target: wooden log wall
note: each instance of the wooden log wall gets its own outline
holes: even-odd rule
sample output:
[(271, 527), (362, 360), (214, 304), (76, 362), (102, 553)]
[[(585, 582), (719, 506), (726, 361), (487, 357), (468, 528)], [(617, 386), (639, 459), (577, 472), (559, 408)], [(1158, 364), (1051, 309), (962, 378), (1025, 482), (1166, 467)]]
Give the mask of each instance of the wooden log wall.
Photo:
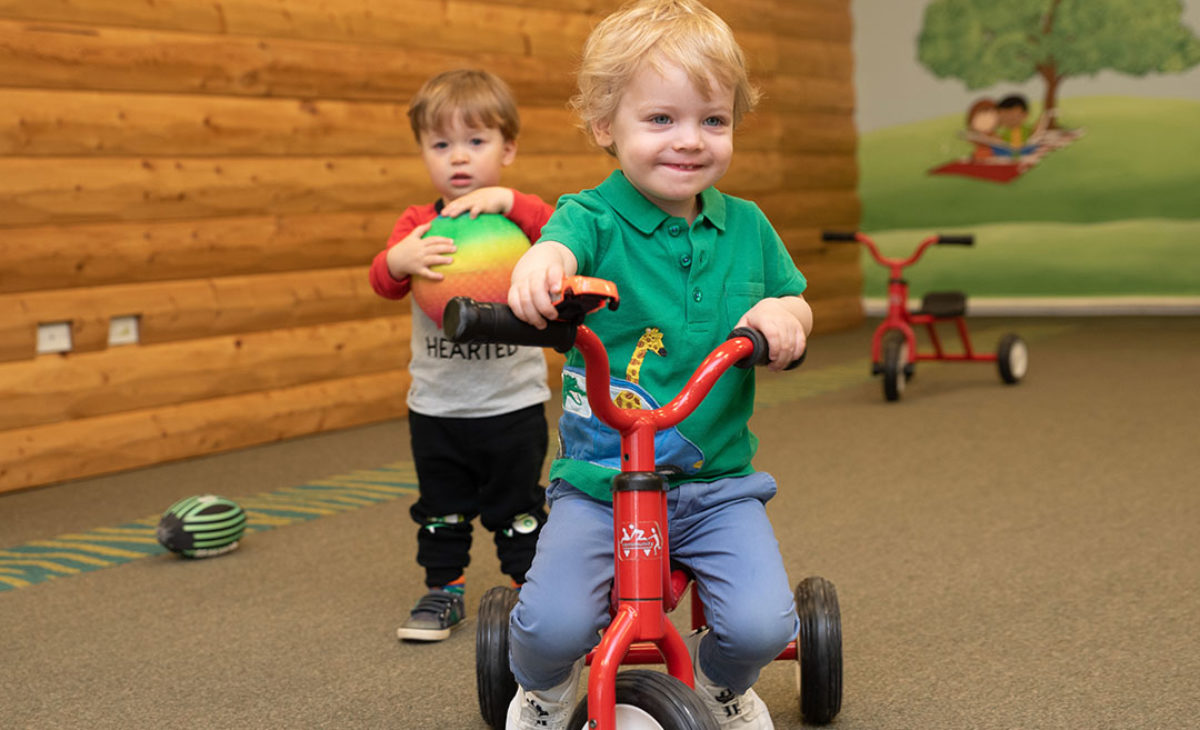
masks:
[[(404, 206), (433, 198), (405, 117), (406, 102), (428, 76), (450, 68), (479, 65), (503, 75), (517, 93), (524, 121), (520, 155), (504, 182), (549, 199), (599, 183), (613, 163), (585, 141), (565, 107), (580, 46), (596, 20), (619, 5), (618, 0), (0, 0), (0, 491), (42, 485), (402, 416), (407, 385), (409, 305), (375, 298), (366, 280), (366, 269)], [(860, 321), (860, 277), (855, 249), (822, 246), (817, 232), (824, 227), (854, 228), (858, 221), (849, 0), (710, 0), (740, 36), (766, 100), (738, 132), (738, 151), (722, 189), (760, 202), (809, 278), (818, 327), (828, 331)], [(38, 325), (67, 321), (74, 348), (65, 354), (36, 354)], [(141, 341), (133, 345), (109, 345), (110, 320), (138, 316)]]

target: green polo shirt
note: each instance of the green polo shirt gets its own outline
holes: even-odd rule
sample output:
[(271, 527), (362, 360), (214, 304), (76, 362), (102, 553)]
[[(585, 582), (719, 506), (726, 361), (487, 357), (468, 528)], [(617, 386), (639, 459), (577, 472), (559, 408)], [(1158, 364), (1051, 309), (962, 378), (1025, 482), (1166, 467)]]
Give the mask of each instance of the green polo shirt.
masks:
[[(615, 281), (621, 297), (618, 311), (604, 309), (589, 316), (587, 323), (609, 352), (615, 397), (639, 397), (647, 407), (659, 407), (675, 397), (704, 358), (725, 339), (741, 316), (761, 299), (802, 294), (807, 285), (769, 221), (756, 205), (709, 188), (700, 194), (701, 212), (690, 227), (685, 219), (672, 217), (642, 196), (618, 169), (598, 187), (560, 198), (556, 211), (542, 229), (542, 239), (564, 243), (578, 259), (578, 274)], [(732, 369), (723, 375), (695, 413), (673, 430), (656, 438), (656, 461), (673, 486), (690, 481), (708, 481), (750, 473), (758, 439), (747, 429), (754, 402), (754, 370)], [(560, 451), (551, 468), (551, 478), (561, 478), (598, 499), (610, 499), (611, 480), (619, 466), (615, 433), (599, 425), (583, 397), (582, 356), (572, 349), (564, 370), (564, 414), (560, 424)]]

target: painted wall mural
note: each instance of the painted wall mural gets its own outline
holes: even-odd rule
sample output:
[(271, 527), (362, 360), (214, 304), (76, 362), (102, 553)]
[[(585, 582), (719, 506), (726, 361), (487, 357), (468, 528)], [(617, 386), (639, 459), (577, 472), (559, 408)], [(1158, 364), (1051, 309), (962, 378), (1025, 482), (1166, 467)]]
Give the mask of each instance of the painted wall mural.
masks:
[[(927, 233), (974, 233), (975, 248), (948, 247), (933, 251), (906, 272), (914, 294), (937, 289), (963, 290), (972, 298), (1050, 302), (1079, 308), (1112, 306), (1200, 311), (1200, 138), (1200, 0), (857, 0), (854, 5), (856, 74), (862, 225), (890, 256), (905, 254)], [(885, 271), (864, 257), (864, 293), (869, 299), (883, 296)]]

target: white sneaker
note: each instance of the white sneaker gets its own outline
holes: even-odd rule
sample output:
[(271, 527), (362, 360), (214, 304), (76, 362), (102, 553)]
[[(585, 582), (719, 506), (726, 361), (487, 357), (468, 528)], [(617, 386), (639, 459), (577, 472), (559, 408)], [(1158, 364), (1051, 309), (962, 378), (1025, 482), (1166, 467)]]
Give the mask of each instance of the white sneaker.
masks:
[(564, 730), (574, 709), (583, 659), (575, 663), (567, 680), (560, 684), (547, 690), (535, 691), (526, 691), (519, 686), (508, 708), (505, 726), (506, 730)]
[(696, 692), (715, 717), (718, 727), (725, 729), (744, 730), (774, 730), (774, 726), (765, 704), (752, 688), (741, 694), (736, 694), (728, 688), (715, 685), (700, 669), (698, 658), (698, 646), (709, 629), (704, 629), (693, 633), (684, 639), (692, 658), (695, 678)]

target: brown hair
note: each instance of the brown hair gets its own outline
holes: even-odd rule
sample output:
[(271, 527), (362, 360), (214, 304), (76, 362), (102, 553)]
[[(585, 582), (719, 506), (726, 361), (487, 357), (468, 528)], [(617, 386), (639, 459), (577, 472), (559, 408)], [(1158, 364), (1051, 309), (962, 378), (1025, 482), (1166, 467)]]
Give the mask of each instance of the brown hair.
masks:
[(461, 69), (441, 73), (427, 80), (409, 103), (408, 114), (414, 135), (419, 142), (422, 132), (438, 131), (457, 118), (467, 125), (499, 129), (506, 141), (514, 141), (519, 134), (520, 122), (515, 99), (507, 83), (487, 70)]
[(995, 110), (998, 108), (996, 103), (990, 98), (981, 98), (974, 102), (967, 112), (966, 119), (966, 127), (972, 128), (972, 122), (976, 115), (984, 111)]
[(717, 15), (695, 0), (639, 0), (624, 6), (597, 25), (585, 43), (578, 79), (578, 92), (570, 102), (589, 133), (596, 122), (611, 118), (629, 81), (645, 62), (655, 66), (663, 60), (676, 64), (685, 71), (695, 87), (706, 95), (712, 79), (734, 91), (733, 121), (735, 125), (758, 101), (760, 94), (750, 82), (743, 53), (728, 25)]

